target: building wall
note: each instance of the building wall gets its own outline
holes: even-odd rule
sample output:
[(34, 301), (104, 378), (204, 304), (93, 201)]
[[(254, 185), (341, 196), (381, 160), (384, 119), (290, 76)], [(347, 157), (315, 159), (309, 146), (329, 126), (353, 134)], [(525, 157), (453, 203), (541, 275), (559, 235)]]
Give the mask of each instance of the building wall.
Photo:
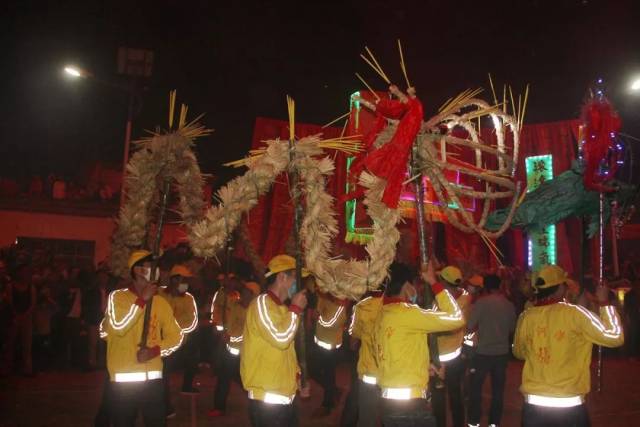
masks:
[[(5, 210), (0, 210), (0, 247), (7, 246), (15, 242), (18, 236), (41, 238), (80, 240), (91, 240), (95, 242), (95, 256), (94, 263), (98, 263), (108, 257), (110, 249), (110, 240), (115, 224), (114, 220), (109, 217), (100, 217), (80, 216)], [(169, 224), (165, 228), (162, 243), (163, 247), (172, 246), (186, 239), (184, 231), (181, 227)]]

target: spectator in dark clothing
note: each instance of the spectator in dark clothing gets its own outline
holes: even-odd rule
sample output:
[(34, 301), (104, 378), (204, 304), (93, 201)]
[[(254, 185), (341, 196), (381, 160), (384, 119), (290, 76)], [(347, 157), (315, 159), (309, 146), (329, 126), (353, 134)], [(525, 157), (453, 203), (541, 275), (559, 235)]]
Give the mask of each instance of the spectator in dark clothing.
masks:
[(506, 370), (510, 355), (510, 336), (514, 332), (517, 319), (514, 306), (500, 291), (500, 278), (495, 275), (488, 275), (484, 277), (484, 289), (488, 294), (478, 299), (472, 307), (467, 326), (468, 331), (477, 331), (477, 347), (474, 359), (475, 374), (472, 376), (468, 418), (469, 426), (479, 426), (481, 418), (482, 387), (487, 374), (491, 375), (492, 395), (489, 417), (489, 425), (500, 425), (503, 407), (503, 397), (506, 378)]
[(51, 296), (50, 289), (46, 281), (42, 281), (37, 290), (37, 304), (34, 311), (34, 332), (33, 345), (34, 363), (37, 371), (47, 370), (50, 366), (53, 355), (51, 337), (51, 321), (57, 310), (57, 305)]
[(80, 268), (72, 268), (69, 279), (69, 287), (67, 293), (63, 312), (65, 316), (63, 320), (63, 336), (64, 341), (63, 354), (65, 367), (78, 367), (80, 364), (80, 341), (82, 306), (82, 293), (81, 289), (84, 281), (81, 281)]
[(109, 275), (107, 270), (103, 269), (97, 272), (94, 279), (90, 280), (88, 286), (82, 290), (82, 319), (87, 331), (87, 368), (93, 371), (97, 366), (98, 361), (99, 333), (99, 325), (104, 315), (107, 303), (107, 288), (109, 281)]
[(33, 375), (32, 358), (33, 316), (34, 309), (36, 305), (36, 291), (31, 282), (31, 272), (29, 268), (25, 263), (16, 268), (12, 280), (9, 284), (7, 292), (12, 317), (11, 317), (4, 357), (4, 369), (6, 373), (11, 372), (16, 349), (19, 345), (21, 351), (22, 369), (22, 375), (29, 376)]

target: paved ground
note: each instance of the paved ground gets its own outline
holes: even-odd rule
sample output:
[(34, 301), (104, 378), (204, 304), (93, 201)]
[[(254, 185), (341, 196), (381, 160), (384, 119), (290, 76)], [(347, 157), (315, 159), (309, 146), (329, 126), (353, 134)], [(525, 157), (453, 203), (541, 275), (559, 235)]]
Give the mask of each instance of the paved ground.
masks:
[[(84, 427), (92, 425), (92, 420), (100, 399), (103, 376), (101, 372), (91, 373), (65, 372), (41, 374), (34, 378), (10, 378), (0, 380), (0, 427), (63, 427)], [(593, 426), (622, 427), (638, 425), (640, 414), (640, 362), (623, 359), (606, 359), (604, 389), (601, 394), (591, 393), (588, 404)], [(211, 402), (215, 381), (209, 372), (203, 372), (199, 375), (201, 394), (197, 399), (197, 426), (248, 426), (246, 415), (246, 400), (238, 385), (232, 388), (227, 416), (215, 420), (207, 419), (206, 412)], [(512, 362), (509, 367), (504, 418), (503, 426), (519, 426), (522, 400), (517, 390), (520, 382), (521, 363)], [(329, 417), (322, 419), (311, 419), (310, 414), (318, 405), (321, 393), (319, 387), (315, 386), (311, 401), (302, 403), (300, 407), (301, 427), (336, 426), (341, 407)], [(168, 427), (191, 426), (189, 398), (175, 392), (173, 397), (178, 416), (169, 422)], [(348, 386), (348, 375), (346, 366), (341, 366), (338, 378), (339, 386), (344, 389), (343, 402)], [(174, 377), (176, 389), (179, 378)]]

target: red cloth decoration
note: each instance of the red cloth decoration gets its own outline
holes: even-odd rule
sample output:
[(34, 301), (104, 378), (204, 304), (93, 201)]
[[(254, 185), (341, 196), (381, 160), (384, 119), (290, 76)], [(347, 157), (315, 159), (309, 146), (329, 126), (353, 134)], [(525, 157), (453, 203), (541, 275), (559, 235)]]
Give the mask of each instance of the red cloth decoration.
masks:
[[(365, 138), (365, 143), (370, 149), (375, 138), (384, 127), (384, 118), (400, 119), (396, 132), (390, 141), (379, 149), (370, 151), (352, 166), (351, 176), (356, 177), (365, 168), (375, 176), (386, 179), (387, 183), (382, 200), (389, 208), (396, 209), (399, 201), (402, 185), (406, 178), (407, 166), (412, 145), (420, 129), (423, 118), (423, 108), (421, 102), (416, 98), (409, 98), (406, 103), (397, 100), (381, 99), (376, 104), (377, 119), (374, 127)], [(359, 190), (347, 196), (352, 199), (363, 191)]]
[(584, 133), (584, 158), (586, 165), (584, 175), (584, 184), (587, 189), (600, 192), (609, 192), (614, 190), (605, 185), (607, 181), (611, 180), (615, 173), (617, 166), (616, 161), (609, 161), (609, 171), (608, 175), (603, 175), (599, 174), (599, 170), (601, 163), (607, 156), (610, 149), (613, 149), (614, 139), (621, 126), (621, 120), (609, 102), (605, 100), (594, 99), (585, 106), (583, 110), (583, 120), (585, 124)]

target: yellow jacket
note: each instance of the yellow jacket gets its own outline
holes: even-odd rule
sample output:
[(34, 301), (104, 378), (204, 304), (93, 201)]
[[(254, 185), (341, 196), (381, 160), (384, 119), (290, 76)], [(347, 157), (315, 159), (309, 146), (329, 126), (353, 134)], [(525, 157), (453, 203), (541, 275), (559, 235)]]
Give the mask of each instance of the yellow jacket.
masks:
[(297, 377), (299, 370), (295, 349), (294, 340), (299, 323), (298, 309), (294, 306), (290, 308), (285, 305), (271, 291), (260, 295), (252, 301), (247, 311), (243, 336), (244, 338), (240, 366), (240, 371), (243, 387), (248, 391), (250, 399), (260, 400), (270, 403), (290, 403), (295, 395), (297, 387)]
[[(225, 321), (229, 318), (231, 303), (238, 300), (239, 296), (237, 292), (233, 292), (227, 293), (225, 288), (221, 287), (214, 295), (211, 302), (211, 320), (217, 331), (223, 331), (228, 324), (223, 324), (223, 317), (224, 317)], [(223, 314), (223, 308), (226, 307), (225, 312), (225, 317)], [(224, 303), (226, 298), (226, 304)]]
[(521, 314), (517, 323), (513, 346), (513, 352), (516, 357), (525, 360), (522, 376), (521, 392), (526, 395), (532, 395), (552, 397), (566, 397), (583, 396), (590, 391), (590, 364), (593, 344), (609, 347), (617, 347), (623, 345), (624, 339), (619, 316), (613, 306), (600, 307), (600, 318), (583, 307), (563, 302), (553, 304), (531, 307)]
[(240, 353), (243, 341), (243, 335), (246, 317), (247, 309), (241, 305), (239, 301), (234, 301), (230, 304), (230, 308), (228, 320), (228, 327), (227, 331), (229, 338), (227, 345), (227, 349), (234, 355), (239, 355)]
[(429, 351), (426, 336), (429, 333), (454, 330), (464, 326), (464, 317), (453, 297), (440, 284), (436, 284), (432, 287), (440, 311), (426, 310), (397, 298), (384, 298), (381, 314), (377, 319), (375, 326), (376, 358), (379, 371), (378, 383), (382, 389), (383, 397), (400, 399), (419, 398), (425, 397), (429, 375)]
[(169, 292), (165, 286), (159, 289), (158, 295), (164, 298), (168, 303), (172, 309), (175, 318), (185, 335), (195, 330), (198, 324), (198, 309), (194, 298), (190, 293), (186, 292), (182, 294), (175, 295)]
[(142, 334), (144, 320), (145, 302), (129, 289), (122, 289), (111, 292), (109, 296), (105, 316), (100, 325), (100, 336), (107, 341), (107, 366), (111, 381), (120, 382), (139, 381), (161, 378), (163, 365), (161, 358), (169, 355), (179, 348), (183, 339), (183, 332), (174, 317), (171, 308), (164, 298), (156, 295), (153, 300), (148, 333), (147, 346), (157, 351), (157, 356), (144, 363), (137, 363), (137, 354)]
[[(466, 329), (463, 325), (463, 327), (446, 333), (438, 334), (437, 339), (439, 356), (441, 362), (446, 362), (455, 359), (461, 352), (462, 346), (466, 333)], [(465, 320), (468, 316), (471, 305), (471, 296), (465, 289), (456, 289), (453, 295), (456, 299), (457, 304), (462, 311)]]
[(375, 322), (382, 308), (383, 297), (380, 295), (367, 297), (354, 306), (349, 332), (351, 336), (360, 340), (360, 345), (358, 362), (357, 367), (358, 376), (362, 381), (365, 375), (368, 383), (377, 383), (378, 369), (376, 362), (374, 340)]
[(343, 334), (347, 318), (348, 300), (343, 300), (336, 298), (329, 294), (318, 293), (318, 302), (317, 306), (318, 318), (316, 324), (314, 342), (324, 349), (331, 350), (341, 347), (343, 339)]

